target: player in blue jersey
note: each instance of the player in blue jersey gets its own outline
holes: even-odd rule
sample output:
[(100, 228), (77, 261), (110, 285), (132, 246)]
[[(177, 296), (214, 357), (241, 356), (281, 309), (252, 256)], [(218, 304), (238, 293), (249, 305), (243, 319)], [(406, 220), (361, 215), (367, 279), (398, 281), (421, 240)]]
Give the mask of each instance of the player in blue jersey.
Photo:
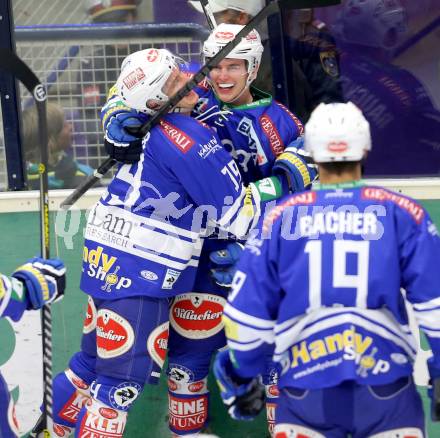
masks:
[[(263, 50), (259, 34), (254, 29), (216, 66), (211, 70), (207, 87), (198, 87), (199, 101), (192, 114), (215, 129), (223, 145), (235, 160), (246, 184), (285, 170), (289, 176), (291, 192), (301, 191), (308, 187), (316, 174), (314, 168), (307, 167), (305, 154), (299, 149), (285, 147), (297, 139), (303, 132), (303, 125), (289, 110), (277, 102), (269, 95), (258, 90), (251, 85), (257, 76)], [(232, 279), (226, 265), (215, 271), (216, 284), (212, 283), (211, 269), (217, 267), (213, 262), (227, 263), (235, 258), (235, 253), (240, 252), (239, 244), (223, 239), (208, 239), (203, 250), (194, 288), (174, 298), (170, 313), (170, 333), (168, 345), (169, 407), (170, 430), (178, 436), (199, 432), (208, 422), (209, 393), (207, 383), (211, 360), (216, 351), (226, 345), (221, 317), (228, 290), (223, 285)], [(211, 34), (202, 47), (205, 61), (214, 56), (244, 27), (232, 24), (221, 24)], [(181, 416), (172, 408), (177, 401), (185, 406), (197, 399), (206, 409), (197, 416), (198, 422), (181, 421)], [(276, 398), (276, 373), (271, 367), (265, 375), (268, 398)], [(269, 429), (273, 428), (274, 400), (269, 400), (268, 411)], [(188, 415), (189, 421), (195, 415)]]
[[(252, 87), (252, 82), (257, 76), (263, 50), (259, 34), (253, 30), (231, 53), (212, 70), (209, 82), (195, 90), (201, 96), (191, 115), (215, 128), (223, 146), (236, 161), (245, 184), (279, 172), (288, 175), (291, 191), (300, 191), (309, 186), (317, 171), (306, 163), (307, 154), (302, 151), (302, 146), (285, 148), (300, 137), (303, 131), (300, 121), (284, 107), (273, 100), (271, 96)], [(207, 380), (212, 355), (225, 344), (221, 314), (228, 290), (222, 286), (230, 277), (228, 264), (239, 250), (239, 244), (228, 245), (231, 241), (215, 238), (206, 240), (201, 254), (194, 287), (173, 300), (170, 313), (170, 336), (168, 345), (169, 407), (170, 428), (175, 435), (183, 435), (199, 432), (207, 423), (209, 399)], [(136, 161), (140, 142), (127, 134), (122, 128), (126, 125), (139, 123), (139, 113), (126, 109), (118, 97), (112, 97), (103, 109), (102, 116), (109, 153), (120, 161)], [(239, 32), (243, 26), (223, 24), (216, 28), (205, 43), (203, 48), (205, 60), (213, 56)], [(276, 395), (274, 371), (267, 372), (267, 392), (272, 398)], [(213, 252), (215, 260), (222, 263), (220, 270), (215, 270), (218, 284), (214, 284), (211, 277), (212, 260), (209, 255)], [(196, 412), (186, 408), (189, 414), (181, 415), (175, 406), (190, 407), (195, 404), (202, 409)], [(268, 405), (269, 425), (273, 426), (274, 405), (271, 401)], [(199, 152), (202, 157), (209, 156), (210, 148)]]
[[(62, 298), (65, 288), (65, 266), (59, 259), (52, 259), (32, 258), (23, 265), (17, 268), (10, 278), (0, 273), (0, 317), (8, 317), (17, 322), (26, 310), (39, 309), (46, 304)], [(6, 383), (0, 373), (0, 436), (7, 438), (19, 436), (18, 426), (15, 417), (13, 400), (10, 396)]]
[[(422, 403), (412, 379), (412, 369), (417, 346), (409, 327), (405, 301), (412, 305), (420, 327), (427, 337), (433, 352), (428, 362), (431, 377), (438, 385), (440, 374), (439, 310), (440, 302), (440, 273), (436, 264), (440, 254), (440, 240), (437, 229), (426, 211), (414, 200), (381, 187), (369, 186), (361, 180), (361, 162), (371, 147), (369, 125), (359, 109), (350, 102), (317, 106), (305, 128), (305, 146), (319, 166), (320, 184), (311, 191), (283, 198), (278, 205), (259, 225), (254, 236), (248, 240), (240, 260), (223, 318), (226, 327), (229, 349), (218, 354), (214, 367), (224, 401), (230, 412), (252, 417), (263, 406), (255, 377), (264, 371), (264, 356), (271, 353), (282, 369), (278, 382), (280, 393), (277, 406), (275, 437), (359, 438), (426, 437)], [(438, 393), (432, 406), (438, 420), (439, 404)]]
[[(121, 166), (102, 197), (90, 212), (86, 226), (81, 289), (90, 296), (81, 349), (69, 362), (69, 368), (54, 379), (54, 415), (55, 429), (70, 430), (75, 427), (75, 436), (89, 435), (114, 438), (123, 435), (128, 411), (146, 383), (157, 383), (163, 362), (169, 311), (169, 298), (192, 289), (207, 227), (211, 224), (242, 239), (259, 218), (261, 202), (281, 195), (281, 178), (273, 177), (244, 186), (238, 166), (222, 146), (214, 130), (184, 113), (193, 107), (199, 96), (192, 91), (178, 103), (179, 112), (168, 113), (145, 136), (139, 161)], [(189, 80), (180, 69), (176, 59), (168, 50), (152, 48), (131, 54), (124, 62), (116, 86), (119, 101), (112, 102), (114, 115), (121, 106), (134, 108), (144, 113), (146, 118), (154, 113)], [(176, 402), (174, 407), (179, 413), (188, 408)], [(191, 409), (200, 410), (200, 403), (194, 403)]]

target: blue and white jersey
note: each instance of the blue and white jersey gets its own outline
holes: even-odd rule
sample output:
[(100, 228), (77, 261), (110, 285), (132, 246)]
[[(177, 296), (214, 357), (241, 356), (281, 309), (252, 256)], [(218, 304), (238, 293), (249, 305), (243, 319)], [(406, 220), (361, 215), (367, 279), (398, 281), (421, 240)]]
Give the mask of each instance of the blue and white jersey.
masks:
[(412, 199), (382, 188), (355, 184), (324, 188), (284, 198), (256, 229), (257, 234), (248, 240), (234, 279), (234, 287), (224, 311), (224, 319), (229, 346), (239, 375), (252, 376), (264, 370), (264, 354), (273, 349), (274, 358), (281, 366), (280, 387), (321, 388), (334, 386), (345, 380), (354, 380), (362, 384), (383, 384), (411, 374), (417, 346), (409, 327), (404, 294), (413, 307), (420, 327), (427, 337), (434, 355), (429, 365), (431, 370), (440, 373), (440, 259), (440, 239), (436, 228), (426, 211)]
[(239, 106), (232, 106), (219, 101), (211, 87), (200, 87), (195, 90), (200, 97), (192, 116), (203, 121), (215, 129), (225, 148), (238, 163), (245, 184), (270, 176), (275, 159), (283, 152), (285, 148), (299, 136), (303, 134), (303, 126), (299, 119), (281, 104), (273, 100), (271, 96), (251, 87), (255, 102)]
[(85, 232), (85, 242), (81, 283), (82, 290), (96, 298), (107, 299), (116, 299), (128, 296), (143, 295), (159, 297), (169, 297), (185, 291), (191, 290), (202, 247), (202, 235), (209, 221), (241, 238), (258, 221), (260, 196), (256, 186), (252, 185), (245, 189), (242, 183), (240, 172), (235, 162), (223, 148), (213, 130), (206, 125), (182, 114), (173, 113), (165, 116), (144, 138), (144, 151), (138, 163), (121, 166), (104, 195), (90, 212)]
[(0, 318), (4, 317), (8, 317), (17, 322), (21, 317), (26, 309), (27, 305), (26, 292), (24, 285), (21, 281), (13, 277), (6, 276), (0, 273)]

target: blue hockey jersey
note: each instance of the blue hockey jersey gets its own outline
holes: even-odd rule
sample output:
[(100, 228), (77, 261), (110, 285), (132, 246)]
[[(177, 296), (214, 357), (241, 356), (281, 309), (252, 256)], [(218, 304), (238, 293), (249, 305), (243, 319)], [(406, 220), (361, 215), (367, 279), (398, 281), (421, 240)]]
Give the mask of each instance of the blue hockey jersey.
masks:
[(412, 199), (379, 187), (349, 185), (342, 187), (321, 189), (287, 197), (261, 222), (256, 235), (249, 239), (239, 263), (232, 292), (224, 311), (224, 319), (229, 346), (240, 376), (249, 377), (262, 372), (265, 364), (264, 357), (271, 350), (282, 371), (279, 380), (280, 387), (321, 388), (334, 386), (345, 380), (354, 380), (362, 384), (384, 384), (411, 373), (417, 346), (409, 328), (405, 299), (412, 305), (419, 325), (427, 337), (434, 355), (430, 363), (430, 371), (440, 375), (440, 271), (437, 264), (440, 259), (440, 239), (436, 228), (426, 211)]
[(273, 100), (270, 95), (251, 87), (255, 102), (239, 106), (232, 106), (219, 101), (211, 87), (201, 87), (196, 88), (196, 93), (200, 95), (199, 101), (193, 112), (193, 116), (203, 121), (215, 129), (225, 148), (237, 162), (240, 168), (245, 184), (270, 176), (273, 164), (276, 158), (283, 152), (285, 148), (299, 136), (303, 134), (303, 126), (297, 117), (281, 104)]
[(26, 309), (28, 303), (26, 297), (25, 287), (21, 281), (13, 277), (8, 277), (4, 275), (0, 274), (0, 318), (4, 317), (8, 317), (17, 322), (21, 317)]
[(237, 164), (222, 147), (214, 131), (202, 123), (182, 114), (174, 113), (165, 116), (144, 138), (144, 151), (138, 163), (121, 166), (104, 195), (90, 212), (85, 232), (85, 242), (81, 283), (82, 290), (97, 298), (106, 299), (116, 299), (128, 296), (145, 295), (164, 298), (191, 290), (202, 247), (204, 229), (211, 223), (241, 238), (258, 221), (260, 197), (259, 186), (264, 188), (264, 198), (269, 193), (276, 196), (281, 192), (272, 179), (244, 188)]

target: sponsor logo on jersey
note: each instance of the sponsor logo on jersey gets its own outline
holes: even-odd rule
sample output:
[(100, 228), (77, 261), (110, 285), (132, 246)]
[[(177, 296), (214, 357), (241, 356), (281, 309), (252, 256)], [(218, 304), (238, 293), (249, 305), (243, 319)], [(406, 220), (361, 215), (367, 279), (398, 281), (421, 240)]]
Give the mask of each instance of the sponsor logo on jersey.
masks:
[(112, 358), (120, 356), (129, 350), (133, 346), (134, 340), (134, 333), (130, 323), (118, 314), (108, 309), (99, 309), (98, 314), (96, 332), (97, 351), (100, 358)]
[(136, 69), (132, 71), (122, 79), (122, 81), (127, 88), (129, 90), (130, 90), (136, 86), (144, 80), (146, 76), (143, 70), (139, 67), (136, 68)]
[(222, 149), (222, 145), (218, 144), (215, 138), (211, 138), (207, 144), (200, 145), (200, 150), (199, 148), (198, 154), (202, 159), (206, 159), (209, 155), (213, 154), (217, 151)]
[(271, 230), (272, 225), (282, 214), (285, 209), (299, 204), (303, 205), (314, 204), (317, 196), (316, 192), (308, 191), (293, 196), (283, 203), (275, 207), (267, 214), (265, 219), (263, 223), (263, 231), (266, 233)]
[(167, 351), (167, 346), (169, 334), (169, 322), (164, 322), (153, 330), (150, 334), (147, 341), (147, 349), (151, 357), (158, 366), (162, 368), (164, 363)]
[[(303, 367), (302, 370), (293, 374), (293, 379), (299, 379), (332, 367), (340, 366), (345, 361), (354, 361), (358, 366), (356, 373), (361, 377), (367, 378), (369, 373), (376, 375), (386, 373), (390, 370), (390, 365), (388, 361), (381, 359), (376, 359), (377, 348), (373, 346), (373, 339), (369, 336), (365, 336), (355, 331), (354, 326), (341, 332), (337, 332), (312, 341), (305, 340), (291, 347), (291, 368)], [(321, 359), (329, 357), (327, 356), (332, 356), (331, 360), (322, 361)], [(321, 361), (313, 365), (313, 361)]]
[(171, 289), (173, 288), (181, 273), (182, 272), (169, 268), (168, 268), (166, 272), (165, 277), (162, 284), (162, 289)]
[(144, 270), (140, 272), (141, 277), (149, 281), (155, 281), (159, 278), (157, 274), (151, 271), (145, 270)]
[(238, 124), (237, 128), (237, 132), (248, 138), (248, 145), (247, 149), (235, 149), (234, 144), (229, 145), (223, 139), (222, 142), (226, 148), (237, 161), (246, 174), (249, 170), (248, 165), (250, 160), (252, 160), (252, 165), (256, 163), (261, 166), (269, 162), (263, 147), (253, 125), (252, 120), (246, 117), (243, 117)]
[(90, 249), (84, 246), (83, 255), (83, 261), (87, 263), (88, 261), (87, 271), (87, 275), (105, 283), (101, 288), (103, 291), (112, 292), (113, 286), (116, 290), (125, 289), (131, 286), (132, 282), (130, 278), (118, 275), (121, 266), (115, 266), (112, 272), (109, 272), (116, 262), (117, 257), (113, 256), (110, 257), (104, 252), (103, 247), (99, 246), (95, 249)]
[(282, 141), (281, 137), (272, 120), (268, 115), (262, 115), (260, 118), (260, 123), (265, 134), (269, 141), (269, 144), (273, 153), (276, 157), (282, 153), (284, 149), (284, 145)]
[(207, 419), (208, 409), (208, 397), (205, 395), (195, 398), (190, 398), (180, 399), (171, 394), (170, 393), (169, 402), (169, 411), (170, 415), (169, 420), (170, 426), (177, 431), (189, 431), (201, 428), (205, 423)]
[(93, 300), (89, 295), (88, 299), (88, 303), (87, 307), (86, 314), (83, 325), (83, 333), (86, 334), (91, 333), (96, 327), (97, 313), (95, 305)]
[(382, 188), (372, 187), (363, 187), (361, 194), (362, 199), (372, 199), (382, 201), (390, 201), (397, 205), (401, 208), (405, 210), (412, 216), (416, 223), (420, 224), (424, 217), (424, 209), (418, 204), (415, 201)]
[(222, 330), (223, 326), (222, 317), (223, 309), (226, 301), (223, 297), (207, 294), (187, 293), (189, 294), (178, 295), (174, 300), (170, 312), (170, 322), (175, 331), (185, 337), (191, 339), (204, 339), (213, 336)]
[(112, 246), (115, 246), (119, 248), (125, 248), (128, 246), (132, 231), (138, 224), (125, 218), (108, 212), (104, 217), (98, 217), (96, 209), (93, 209), (89, 215), (85, 233), (85, 237), (92, 240), (107, 243)]
[(141, 392), (141, 386), (134, 382), (124, 382), (115, 387), (112, 388), (109, 393), (110, 403), (117, 409), (125, 411), (129, 409), (131, 405)]
[(165, 120), (161, 120), (159, 125), (161, 130), (172, 143), (180, 149), (183, 153), (187, 153), (192, 147), (195, 143), (194, 140), (181, 130)]
[(304, 127), (300, 120), (286, 107), (282, 104), (278, 102), (275, 102), (278, 106), (282, 108), (285, 112), (287, 112), (294, 122), (298, 130), (298, 136), (300, 136), (304, 134)]

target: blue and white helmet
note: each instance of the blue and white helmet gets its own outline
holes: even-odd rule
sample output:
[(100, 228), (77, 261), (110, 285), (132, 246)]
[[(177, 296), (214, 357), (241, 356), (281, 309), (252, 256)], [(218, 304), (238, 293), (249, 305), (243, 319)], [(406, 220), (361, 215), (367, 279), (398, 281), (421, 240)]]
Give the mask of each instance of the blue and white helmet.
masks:
[(305, 150), (309, 152), (316, 163), (322, 163), (348, 161), (359, 161), (363, 159), (366, 152), (371, 150), (371, 138), (369, 122), (368, 122), (359, 108), (351, 102), (346, 103), (335, 103), (327, 104), (321, 103), (312, 113), (310, 118), (305, 127), (305, 133), (304, 146)]

